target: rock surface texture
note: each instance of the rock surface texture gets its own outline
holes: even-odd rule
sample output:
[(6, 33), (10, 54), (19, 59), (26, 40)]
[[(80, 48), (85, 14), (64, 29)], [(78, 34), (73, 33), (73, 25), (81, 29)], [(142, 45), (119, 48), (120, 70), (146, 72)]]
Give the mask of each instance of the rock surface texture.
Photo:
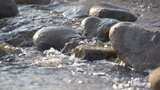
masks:
[(156, 67), (160, 65), (160, 57), (159, 53), (160, 49), (160, 31), (156, 31), (156, 32), (150, 30), (146, 30), (146, 29), (134, 23), (124, 22), (120, 22), (112, 27), (110, 31), (109, 36), (114, 48), (117, 52), (120, 58), (126, 62), (127, 63), (131, 65), (137, 70), (143, 70), (148, 68), (152, 68)]
[(65, 42), (66, 43), (72, 39), (74, 38), (78, 38), (81, 36), (78, 33), (70, 28), (61, 26), (57, 27), (59, 26), (54, 26), (56, 27), (47, 27), (43, 28), (38, 31), (37, 31), (33, 37), (33, 43), (39, 48), (37, 49), (43, 50), (50, 49), (52, 47), (56, 49), (60, 50), (65, 46)]
[(102, 18), (109, 18), (116, 19), (122, 21), (131, 21), (132, 22), (137, 20), (137, 17), (128, 11), (124, 9), (116, 8), (109, 8), (102, 6), (95, 6), (91, 7), (91, 8), (89, 12), (89, 15), (94, 16), (96, 16)]
[(18, 14), (18, 10), (16, 4), (14, 0), (0, 0), (0, 18), (9, 17), (16, 16)]

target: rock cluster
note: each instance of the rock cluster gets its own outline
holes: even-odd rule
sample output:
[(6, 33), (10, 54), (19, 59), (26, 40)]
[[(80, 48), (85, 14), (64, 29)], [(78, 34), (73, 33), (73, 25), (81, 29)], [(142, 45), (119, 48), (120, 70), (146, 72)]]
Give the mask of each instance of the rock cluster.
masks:
[(95, 37), (100, 40), (106, 42), (104, 41), (108, 41), (109, 39), (109, 31), (111, 27), (115, 24), (119, 22), (118, 20), (106, 18), (101, 19), (101, 18), (90, 16), (92, 17), (88, 17), (83, 20), (82, 19), (81, 26), (83, 29), (83, 35), (90, 39), (94, 37)]
[[(141, 26), (133, 22), (139, 18), (131, 12), (129, 10), (114, 6), (107, 4), (102, 4), (104, 5), (99, 4), (95, 4), (92, 6), (88, 6), (90, 7), (84, 8), (87, 6), (72, 6), (75, 8), (69, 7), (69, 10), (65, 10), (61, 12), (61, 16), (68, 20), (77, 20), (72, 18), (77, 18), (78, 20), (82, 20), (81, 23), (81, 27), (82, 31), (82, 35), (80, 35), (76, 30), (78, 29), (73, 29), (72, 27), (62, 26), (64, 25), (58, 26), (54, 25), (50, 27), (46, 27), (42, 28), (35, 33), (35, 31), (33, 32), (29, 32), (29, 34), (22, 34), (16, 38), (8, 41), (8, 43), (12, 43), (13, 41), (17, 41), (17, 43), (15, 43), (15, 46), (18, 46), (19, 42), (24, 41), (23, 38), (17, 40), (17, 38), (19, 38), (23, 36), (28, 37), (28, 36), (32, 37), (33, 35), (33, 42), (36, 47), (40, 50), (44, 50), (49, 49), (52, 47), (58, 50), (63, 50), (64, 52), (71, 51), (73, 50), (64, 50), (67, 49), (75, 49), (72, 47), (80, 46), (82, 41), (86, 46), (88, 42), (85, 42), (85, 40), (91, 41), (94, 45), (95, 43), (91, 40), (95, 40), (95, 42), (99, 42), (99, 41), (104, 44), (109, 41), (111, 41), (112, 46), (114, 50), (112, 50), (114, 53), (113, 57), (114, 56), (118, 55), (119, 58), (136, 69), (137, 70), (142, 70), (150, 68), (154, 68), (160, 65), (159, 60), (160, 56), (159, 54), (160, 48), (159, 43), (160, 45), (160, 31), (155, 32), (152, 30), (148, 30)], [(0, 2), (0, 18), (16, 16), (18, 13), (18, 11), (16, 3), (21, 4), (49, 4), (51, 0), (6, 0), (2, 1), (2, 0)], [(98, 58), (102, 59), (104, 56), (109, 54), (103, 54), (104, 53), (108, 53), (108, 52), (104, 46), (98, 46), (98, 48), (103, 48), (97, 50), (97, 47), (93, 49), (90, 47), (84, 48), (86, 47), (81, 47), (84, 49), (81, 51), (85, 52), (85, 56), (88, 60), (89, 59), (93, 58), (89, 56), (94, 56), (98, 55)], [(99, 55), (99, 51), (102, 55), (102, 56)]]

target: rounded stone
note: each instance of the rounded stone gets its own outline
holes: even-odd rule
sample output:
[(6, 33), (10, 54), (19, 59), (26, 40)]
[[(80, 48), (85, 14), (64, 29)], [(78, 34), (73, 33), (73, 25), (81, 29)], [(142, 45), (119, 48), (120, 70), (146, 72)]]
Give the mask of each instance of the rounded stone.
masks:
[(76, 31), (71, 28), (63, 26), (53, 26), (55, 27), (51, 26), (53, 27), (47, 27), (43, 28), (38, 31), (37, 31), (33, 37), (33, 42), (37, 47), (39, 50), (43, 50), (50, 49), (52, 47), (58, 50), (60, 50), (66, 45), (64, 44), (70, 41), (70, 40), (74, 38), (78, 38), (81, 37)]
[(100, 19), (102, 18), (95, 17), (91, 16), (93, 17), (88, 17), (83, 20), (82, 19), (81, 26), (83, 29), (83, 35), (90, 39), (94, 37), (95, 37), (99, 40), (103, 41), (104, 42), (109, 40), (109, 31), (111, 27), (112, 26), (120, 21), (118, 21), (118, 20), (106, 18)]
[(96, 16), (102, 18), (109, 18), (116, 19), (122, 21), (128, 21), (132, 22), (137, 20), (137, 17), (128, 11), (124, 9), (114, 8), (109, 8), (102, 6), (95, 6), (91, 7), (91, 8), (89, 12), (89, 15), (94, 16)]
[(18, 10), (16, 4), (14, 0), (0, 0), (0, 18), (9, 17), (16, 16), (18, 14)]
[(103, 41), (104, 42), (109, 41), (109, 32), (111, 27), (115, 24), (119, 22), (120, 21), (113, 19), (105, 18), (100, 20), (102, 21), (99, 23), (99, 27), (97, 29), (97, 36), (96, 36), (98, 40)]
[(160, 65), (159, 59), (160, 57), (159, 53), (160, 49), (160, 45), (159, 47), (160, 41), (160, 33), (159, 31), (155, 32), (151, 30), (148, 30), (141, 26), (134, 23), (128, 22), (121, 22), (119, 23), (114, 25), (111, 29), (109, 33), (109, 37), (113, 46), (113, 48), (117, 51), (118, 55), (120, 58), (121, 59), (130, 65), (132, 65), (137, 71), (141, 71), (147, 69), (154, 68)]
[(100, 21), (101, 23), (101, 19), (97, 17), (89, 17), (85, 18), (83, 21), (82, 19), (81, 26), (83, 29), (83, 35), (86, 36), (86, 37), (91, 39), (91, 38), (95, 37), (97, 33), (97, 29), (99, 24)]
[(151, 86), (152, 89), (155, 90), (160, 90), (160, 67), (156, 69), (151, 72), (149, 76), (149, 82)]

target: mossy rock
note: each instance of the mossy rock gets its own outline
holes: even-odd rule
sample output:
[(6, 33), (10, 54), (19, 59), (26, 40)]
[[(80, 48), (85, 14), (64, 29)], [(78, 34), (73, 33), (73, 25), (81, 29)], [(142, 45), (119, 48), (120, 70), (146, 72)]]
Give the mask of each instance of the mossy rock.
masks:
[(91, 45), (81, 45), (77, 46), (74, 50), (75, 56), (82, 59), (91, 60), (89, 61), (98, 60), (107, 59), (112, 58), (116, 58), (117, 56), (116, 51), (111, 47), (103, 47)]

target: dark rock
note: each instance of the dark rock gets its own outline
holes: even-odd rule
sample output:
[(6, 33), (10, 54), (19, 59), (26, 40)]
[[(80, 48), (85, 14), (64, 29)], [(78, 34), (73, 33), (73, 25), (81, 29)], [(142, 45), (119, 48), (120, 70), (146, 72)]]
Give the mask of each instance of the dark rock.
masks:
[(106, 19), (101, 19), (101, 23), (100, 21), (99, 26), (97, 30), (97, 39), (104, 42), (109, 41), (109, 32), (111, 27), (115, 24), (119, 22), (118, 20), (105, 18)]
[(57, 26), (53, 27), (47, 27), (43, 28), (36, 32), (34, 36), (33, 37), (33, 41), (35, 45), (36, 45), (39, 50), (43, 50), (50, 49), (52, 47), (58, 50), (61, 50), (65, 45), (65, 43), (69, 42), (71, 39), (76, 38), (77, 38), (81, 37), (77, 32), (70, 28), (62, 26), (59, 27)]
[(114, 49), (116, 50), (120, 58), (121, 59), (125, 61), (127, 63), (133, 66), (136, 70), (140, 71), (145, 69), (152, 68), (156, 67), (160, 65), (159, 61), (160, 55), (159, 56), (160, 46), (160, 33), (159, 31), (155, 32), (151, 31), (152, 30), (147, 30), (144, 28), (136, 24), (127, 22), (120, 22), (112, 27), (109, 33), (109, 36)]
[(160, 67), (156, 69), (151, 72), (149, 76), (149, 82), (151, 86), (152, 89), (155, 90), (160, 90)]
[(88, 10), (85, 6), (81, 5), (76, 5), (78, 6), (69, 6), (68, 8), (63, 14), (64, 17), (70, 19), (78, 18), (87, 17), (88, 16), (89, 8)]
[(23, 31), (11, 31), (10, 33), (6, 33), (3, 35), (2, 33), (0, 36), (5, 38), (8, 40), (5, 40), (5, 42), (10, 44), (14, 46), (21, 47), (26, 47), (33, 46), (32, 38), (34, 34), (37, 30), (33, 30), (29, 31), (30, 30), (27, 30)]
[(14, 0), (0, 0), (0, 18), (9, 17), (16, 16), (18, 14), (18, 10), (16, 4)]
[(91, 38), (95, 37), (97, 33), (97, 29), (99, 25), (99, 22), (101, 22), (101, 19), (97, 17), (89, 17), (85, 18), (81, 23), (81, 26), (84, 31), (83, 30), (83, 35), (87, 37), (87, 38)]
[(102, 18), (109, 18), (116, 19), (122, 21), (131, 21), (132, 22), (137, 20), (137, 17), (128, 11), (124, 9), (116, 8), (118, 9), (114, 8), (109, 8), (102, 6), (94, 6), (90, 9), (89, 14), (89, 15), (94, 16), (96, 16)]
[(107, 18), (101, 19), (97, 17), (88, 17), (84, 19), (81, 23), (81, 27), (82, 27), (84, 31), (83, 30), (83, 35), (90, 39), (94, 37), (98, 37), (96, 38), (102, 41), (104, 41), (104, 42), (109, 40), (109, 31), (111, 27), (112, 26), (118, 22), (120, 21), (118, 21), (113, 19), (109, 19)]
[(114, 49), (110, 47), (102, 47), (98, 46), (94, 47), (96, 46), (86, 45), (79, 45), (81, 46), (77, 46), (74, 50), (75, 56), (82, 59), (91, 60), (89, 61), (98, 60), (107, 59), (112, 58), (116, 58), (117, 55)]
[(49, 4), (51, 0), (15, 0), (17, 4)]

